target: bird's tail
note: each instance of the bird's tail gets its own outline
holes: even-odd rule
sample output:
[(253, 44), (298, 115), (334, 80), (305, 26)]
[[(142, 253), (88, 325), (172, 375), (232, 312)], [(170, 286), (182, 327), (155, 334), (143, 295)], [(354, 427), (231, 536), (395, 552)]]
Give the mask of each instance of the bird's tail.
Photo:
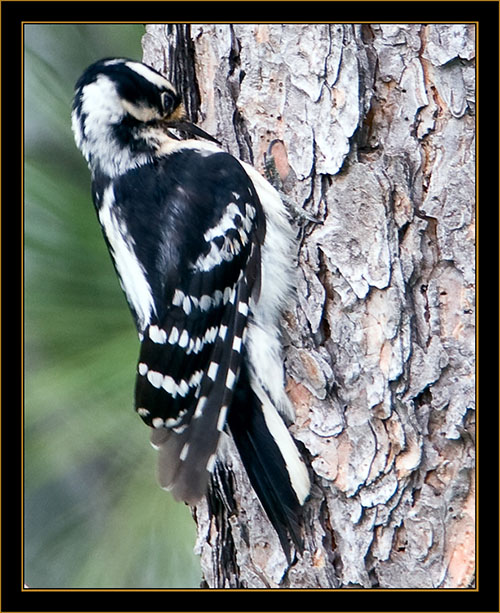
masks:
[(301, 525), (302, 505), (309, 494), (310, 486), (308, 472), (288, 429), (263, 388), (251, 380), (245, 364), (243, 364), (238, 383), (228, 416), (228, 425), (251, 483), (262, 505), (277, 533), (286, 556), (290, 563), (290, 538), (299, 552), (303, 552), (303, 542)]

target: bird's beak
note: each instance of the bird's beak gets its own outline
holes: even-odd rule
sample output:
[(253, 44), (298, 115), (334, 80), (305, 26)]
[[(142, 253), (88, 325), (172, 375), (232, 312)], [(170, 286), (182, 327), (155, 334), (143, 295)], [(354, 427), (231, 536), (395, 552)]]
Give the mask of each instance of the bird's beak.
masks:
[(196, 125), (188, 121), (184, 120), (168, 120), (164, 122), (165, 127), (175, 129), (186, 132), (193, 135), (206, 139), (219, 145), (221, 145), (220, 141), (219, 141)]

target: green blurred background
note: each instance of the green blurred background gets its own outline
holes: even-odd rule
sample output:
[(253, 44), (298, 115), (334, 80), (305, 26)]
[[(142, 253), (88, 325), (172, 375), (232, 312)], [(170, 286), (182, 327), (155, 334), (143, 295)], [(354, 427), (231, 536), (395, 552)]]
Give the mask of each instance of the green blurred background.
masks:
[(188, 508), (160, 489), (155, 480), (155, 453), (149, 444), (149, 432), (133, 410), (133, 389), (139, 341), (109, 257), (91, 201), (89, 172), (74, 143), (70, 127), (71, 100), (74, 84), (87, 65), (102, 57), (119, 56), (141, 59), (142, 25), (28, 25), (24, 26), (25, 60), (25, 493), (25, 582), (32, 588), (198, 588), (200, 580), (199, 558), (194, 555), (195, 527)]

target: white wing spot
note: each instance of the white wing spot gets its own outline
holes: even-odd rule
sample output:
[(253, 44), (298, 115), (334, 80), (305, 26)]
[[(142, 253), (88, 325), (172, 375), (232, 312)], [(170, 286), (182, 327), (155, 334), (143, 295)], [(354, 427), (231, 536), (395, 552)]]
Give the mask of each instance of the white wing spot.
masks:
[(217, 424), (217, 428), (219, 432), (222, 432), (226, 421), (226, 419), (228, 408), (227, 406), (223, 406), (220, 411)]
[(185, 297), (184, 293), (180, 290), (176, 289), (174, 293), (174, 295), (172, 299), (172, 304), (175, 306), (181, 306), (183, 303)]
[(166, 331), (162, 329), (155, 325), (149, 326), (149, 335), (152, 341), (158, 344), (165, 344), (167, 337)]
[(200, 299), (199, 304), (200, 309), (204, 311), (206, 311), (211, 308), (212, 303), (212, 299), (211, 297), (207, 295), (203, 295)]
[(233, 342), (232, 349), (238, 352), (242, 351), (241, 350), (242, 340), (240, 337), (235, 336), (233, 340)]
[(162, 386), (165, 391), (170, 394), (174, 397), (177, 395), (177, 386), (174, 379), (170, 376), (166, 375), (163, 380)]
[(141, 376), (145, 376), (148, 371), (148, 366), (144, 363), (139, 363), (138, 366), (138, 371)]
[(213, 297), (213, 302), (214, 306), (218, 306), (221, 302), (223, 298), (223, 294), (221, 290), (215, 290)]
[(213, 327), (209, 328), (205, 333), (204, 338), (204, 343), (211, 343), (215, 340), (217, 333), (217, 327)]
[(179, 346), (183, 348), (186, 347), (187, 347), (189, 340), (189, 335), (187, 331), (185, 330), (183, 330), (178, 342)]
[(194, 387), (198, 385), (201, 381), (203, 376), (203, 372), (202, 370), (198, 370), (193, 373), (193, 374), (190, 379), (189, 384), (190, 387)]
[(178, 330), (175, 326), (171, 329), (169, 337), (168, 342), (173, 345), (176, 344), (179, 338), (179, 332)]
[(165, 427), (174, 429), (177, 427), (181, 428), (183, 427), (187, 427), (187, 424), (180, 426), (181, 423), (184, 416), (187, 412), (187, 409), (183, 409), (185, 410), (180, 411), (176, 417), (174, 418), (168, 418), (165, 422)]
[(178, 392), (181, 397), (185, 397), (189, 391), (189, 387), (188, 383), (185, 380), (181, 380), (177, 387)]
[(216, 362), (211, 362), (208, 370), (207, 375), (212, 381), (215, 381), (217, 374), (219, 366)]
[(241, 242), (243, 246), (247, 246), (246, 245), (248, 241), (248, 236), (246, 231), (242, 228), (241, 228), (238, 230)]
[(244, 302), (239, 302), (238, 306), (238, 310), (242, 315), (247, 316), (248, 314), (248, 304)]
[(180, 453), (179, 458), (183, 462), (186, 458), (189, 451), (189, 447), (190, 445), (189, 443), (185, 443)]
[(207, 400), (207, 396), (202, 396), (199, 400), (197, 404), (197, 405), (193, 418), (198, 418), (202, 415), (204, 406), (205, 406)]
[(230, 369), (229, 368), (226, 380), (226, 387), (229, 389), (233, 389), (236, 378), (236, 376), (234, 372)]
[(214, 238), (224, 235), (228, 229), (235, 228), (234, 219), (237, 215), (241, 215), (239, 208), (235, 203), (229, 203), (225, 210), (224, 215), (220, 219), (217, 225), (209, 229), (204, 233), (204, 237), (207, 242), (212, 240)]
[(147, 376), (148, 381), (156, 388), (159, 389), (163, 386), (162, 385), (164, 377), (161, 373), (154, 371), (148, 371)]
[(223, 303), (226, 304), (230, 300), (233, 288), (229, 287), (226, 287), (224, 291), (223, 298)]
[(164, 422), (162, 418), (158, 417), (157, 417), (153, 419), (152, 422), (153, 427), (158, 428), (160, 428), (164, 426)]
[(183, 309), (187, 316), (188, 315), (191, 313), (192, 306), (191, 308), (191, 301), (189, 296), (185, 296), (183, 302)]

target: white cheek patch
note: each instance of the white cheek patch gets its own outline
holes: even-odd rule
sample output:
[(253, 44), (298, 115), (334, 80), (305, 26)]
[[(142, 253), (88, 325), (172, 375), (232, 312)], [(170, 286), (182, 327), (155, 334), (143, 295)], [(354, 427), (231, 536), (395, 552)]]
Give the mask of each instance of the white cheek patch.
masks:
[(138, 121), (145, 122), (151, 121), (155, 119), (159, 119), (159, 114), (157, 110), (149, 106), (144, 105), (140, 105), (134, 104), (126, 100), (122, 100), (121, 103), (126, 112), (128, 113), (138, 120)]
[[(104, 126), (107, 125), (117, 123), (123, 118), (124, 114), (121, 103), (114, 84), (111, 79), (104, 75), (99, 75), (95, 81), (85, 86), (82, 91), (82, 112), (92, 120), (85, 122), (85, 131), (87, 138), (98, 137)], [(92, 130), (96, 130), (96, 134), (93, 134)]]

